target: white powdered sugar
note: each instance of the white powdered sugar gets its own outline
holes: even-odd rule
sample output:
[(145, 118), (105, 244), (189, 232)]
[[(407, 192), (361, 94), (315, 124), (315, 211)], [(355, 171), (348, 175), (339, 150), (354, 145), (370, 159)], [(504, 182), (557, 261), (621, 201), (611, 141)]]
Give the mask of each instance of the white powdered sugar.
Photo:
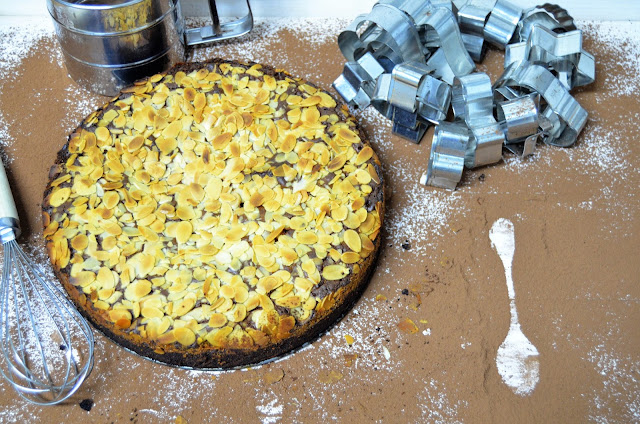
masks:
[(522, 396), (528, 395), (534, 390), (540, 379), (539, 372), (540, 363), (538, 358), (539, 354), (537, 349), (526, 337), (522, 331), (518, 318), (515, 300), (515, 293), (512, 272), (512, 266), (515, 249), (515, 243), (514, 226), (512, 222), (501, 217), (493, 225), (489, 234), (492, 246), (499, 255), (504, 267), (510, 305), (510, 311), (511, 317), (509, 331), (505, 339), (498, 349), (496, 360), (498, 371), (504, 382), (508, 386), (517, 394)]
[[(596, 75), (596, 79), (604, 79), (606, 90), (601, 91), (597, 97), (599, 101), (610, 101), (620, 96), (637, 95), (640, 85), (640, 36), (640, 26), (639, 22), (619, 21), (605, 21), (601, 22), (578, 22), (578, 27), (585, 27), (592, 38), (599, 44), (607, 46), (607, 52), (616, 58), (615, 62), (601, 62), (596, 56), (596, 62), (604, 67), (603, 71)], [(616, 67), (614, 71), (612, 65)]]
[(20, 24), (13, 23), (0, 18), (0, 36), (3, 41), (0, 44), (0, 68), (4, 71), (11, 71), (19, 72), (21, 63), (34, 49), (36, 44), (44, 38), (53, 36), (53, 25), (49, 19), (35, 18), (29, 19), (23, 18)]
[(612, 422), (609, 417), (618, 416), (625, 422), (640, 422), (640, 391), (638, 391), (638, 375), (640, 375), (640, 365), (637, 359), (637, 355), (620, 356), (610, 345), (613, 340), (622, 340), (626, 337), (612, 321), (608, 334), (597, 337), (601, 342), (589, 350), (585, 359), (593, 365), (595, 369), (602, 378), (602, 385), (604, 390), (586, 393), (582, 395), (590, 400), (589, 420), (601, 424), (607, 424)]
[[(267, 393), (259, 400), (261, 403), (255, 407), (260, 416), (261, 422), (264, 424), (274, 424), (280, 422), (282, 419), (283, 406), (278, 398), (272, 398), (274, 393)], [(268, 397), (273, 399), (267, 401)]]
[(423, 382), (424, 387), (424, 391), (418, 395), (419, 397), (422, 414), (422, 418), (427, 422), (437, 424), (452, 424), (463, 423), (459, 418), (459, 408), (467, 406), (467, 402), (463, 400), (459, 400), (453, 403), (448, 398), (446, 387), (441, 383), (433, 379), (428, 379)]

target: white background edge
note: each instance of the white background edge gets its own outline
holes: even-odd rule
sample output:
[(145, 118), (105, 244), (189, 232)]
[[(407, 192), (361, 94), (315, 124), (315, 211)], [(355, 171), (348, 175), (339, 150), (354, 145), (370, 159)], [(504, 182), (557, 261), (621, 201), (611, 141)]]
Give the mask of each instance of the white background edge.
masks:
[[(310, 0), (250, 0), (255, 17), (313, 17), (354, 19), (357, 15), (369, 12), (377, 0), (324, 0), (320, 1)], [(560, 0), (556, 2), (569, 11), (574, 18), (580, 20), (610, 20), (640, 21), (640, 0), (618, 0), (611, 2), (599, 0)], [(20, 1), (0, 0), (0, 16), (23, 16), (27, 15), (43, 16), (47, 15), (46, 0), (24, 0)], [(183, 13), (187, 16), (204, 16), (208, 14), (207, 0), (182, 0)], [(217, 4), (221, 16), (235, 16), (233, 12), (233, 2), (241, 2), (241, 0), (218, 0)], [(512, 3), (525, 7), (530, 7), (546, 2), (541, 0), (511, 0)]]

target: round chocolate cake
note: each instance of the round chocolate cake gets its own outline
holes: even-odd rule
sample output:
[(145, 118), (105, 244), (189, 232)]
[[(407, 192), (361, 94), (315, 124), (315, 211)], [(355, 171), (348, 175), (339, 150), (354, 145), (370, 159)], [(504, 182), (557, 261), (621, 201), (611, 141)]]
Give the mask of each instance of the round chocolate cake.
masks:
[(303, 80), (262, 65), (213, 60), (205, 63), (188, 63), (138, 82), (89, 116), (70, 136), (51, 170), (43, 205), (44, 236), (54, 270), (77, 307), (100, 331), (119, 344), (139, 354), (171, 365), (216, 369), (255, 364), (283, 354), (318, 336), (351, 307), (365, 288), (378, 252), (384, 209), (384, 193), (379, 160), (346, 107), (337, 103), (328, 93)]

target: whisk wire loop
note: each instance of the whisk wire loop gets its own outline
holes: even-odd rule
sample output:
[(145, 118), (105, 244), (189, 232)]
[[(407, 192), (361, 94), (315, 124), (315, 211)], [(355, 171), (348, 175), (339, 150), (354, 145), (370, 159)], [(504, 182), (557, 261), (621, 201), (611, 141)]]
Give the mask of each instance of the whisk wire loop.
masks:
[(80, 386), (92, 370), (94, 342), (93, 334), (88, 324), (65, 296), (61, 289), (48, 281), (40, 267), (35, 266), (13, 238), (3, 243), (4, 253), (4, 264), (0, 284), (1, 316), (0, 350), (4, 359), (0, 372), (22, 398), (30, 402), (43, 405), (57, 404), (69, 398)]

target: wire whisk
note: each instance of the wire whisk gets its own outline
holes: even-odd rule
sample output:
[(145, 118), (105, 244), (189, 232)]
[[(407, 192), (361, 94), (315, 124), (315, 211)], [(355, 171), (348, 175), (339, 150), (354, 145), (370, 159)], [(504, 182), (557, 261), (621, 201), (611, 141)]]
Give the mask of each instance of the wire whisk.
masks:
[(88, 324), (58, 286), (54, 285), (38, 265), (33, 263), (17, 243), (16, 239), (20, 233), (18, 215), (4, 168), (0, 165), (0, 238), (4, 251), (2, 278), (0, 282), (0, 350), (3, 357), (0, 372), (22, 398), (30, 402), (43, 405), (52, 405), (62, 402), (75, 393), (89, 375), (93, 367), (94, 343), (93, 334)]

